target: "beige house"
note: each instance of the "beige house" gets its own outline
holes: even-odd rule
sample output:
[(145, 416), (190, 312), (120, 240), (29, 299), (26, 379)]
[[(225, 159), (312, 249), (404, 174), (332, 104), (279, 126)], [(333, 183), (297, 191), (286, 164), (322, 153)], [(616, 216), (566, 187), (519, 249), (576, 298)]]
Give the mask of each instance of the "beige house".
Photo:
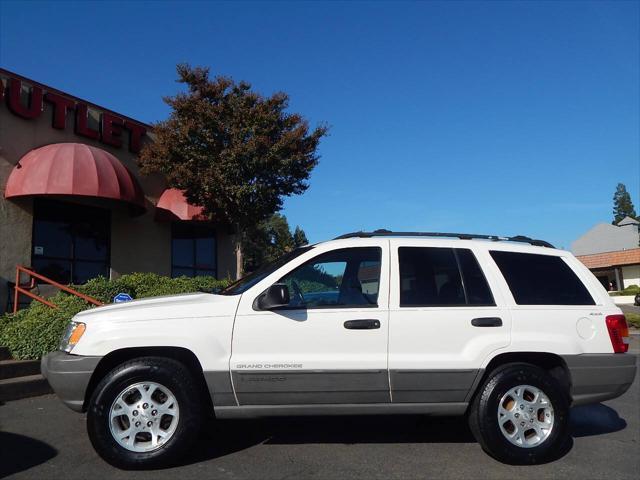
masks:
[(141, 271), (176, 276), (208, 275), (235, 279), (238, 275), (234, 236), (228, 226), (210, 223), (200, 215), (200, 209), (188, 204), (181, 192), (169, 188), (160, 175), (144, 177), (139, 174), (137, 163), (138, 153), (145, 142), (153, 141), (152, 127), (143, 123), (0, 68), (0, 313), (6, 309), (17, 265), (30, 267), (37, 272), (62, 283), (82, 283), (98, 274), (113, 278), (126, 273)]
[(640, 222), (627, 216), (615, 225), (602, 223), (595, 226), (578, 239), (572, 245), (572, 253), (585, 264), (608, 290), (621, 290), (632, 285), (640, 285), (640, 239), (639, 228)]

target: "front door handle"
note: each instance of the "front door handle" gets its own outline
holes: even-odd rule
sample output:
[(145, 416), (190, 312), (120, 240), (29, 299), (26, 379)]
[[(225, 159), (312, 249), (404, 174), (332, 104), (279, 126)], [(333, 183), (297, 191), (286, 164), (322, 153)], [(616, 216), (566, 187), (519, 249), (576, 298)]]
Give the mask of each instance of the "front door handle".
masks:
[(497, 317), (481, 317), (472, 319), (471, 324), (476, 327), (499, 327), (503, 325), (501, 318)]
[(354, 329), (358, 330), (363, 329), (376, 329), (380, 328), (380, 321), (373, 319), (360, 319), (356, 320), (349, 320), (344, 322), (344, 328), (349, 329)]

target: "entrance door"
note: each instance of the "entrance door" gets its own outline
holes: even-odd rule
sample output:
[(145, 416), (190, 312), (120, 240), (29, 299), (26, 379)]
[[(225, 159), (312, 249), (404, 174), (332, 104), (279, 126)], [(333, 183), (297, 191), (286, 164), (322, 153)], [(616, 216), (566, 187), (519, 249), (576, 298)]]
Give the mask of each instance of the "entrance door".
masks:
[(273, 283), (285, 283), (289, 288), (291, 299), (286, 307), (269, 311), (256, 311), (253, 302), (270, 285), (261, 285), (243, 294), (234, 326), (231, 365), (234, 388), (240, 405), (333, 404), (383, 403), (390, 401), (387, 370), (388, 309), (387, 302), (388, 262), (380, 243), (376, 246), (337, 249), (320, 253), (276, 279)]
[(34, 206), (33, 237), (32, 248), (32, 266), (36, 272), (62, 283), (81, 284), (99, 275), (109, 277), (110, 215), (108, 210), (89, 206), (72, 204), (48, 199), (35, 199)]

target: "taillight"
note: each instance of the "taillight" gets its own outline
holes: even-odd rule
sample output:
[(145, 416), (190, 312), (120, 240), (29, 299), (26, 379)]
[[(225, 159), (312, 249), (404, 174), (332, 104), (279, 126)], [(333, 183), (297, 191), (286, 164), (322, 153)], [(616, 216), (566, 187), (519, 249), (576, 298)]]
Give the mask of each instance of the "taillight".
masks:
[(621, 314), (616, 315), (610, 315), (606, 317), (606, 323), (610, 338), (612, 343), (613, 349), (615, 353), (627, 353), (629, 346), (629, 331), (625, 316)]

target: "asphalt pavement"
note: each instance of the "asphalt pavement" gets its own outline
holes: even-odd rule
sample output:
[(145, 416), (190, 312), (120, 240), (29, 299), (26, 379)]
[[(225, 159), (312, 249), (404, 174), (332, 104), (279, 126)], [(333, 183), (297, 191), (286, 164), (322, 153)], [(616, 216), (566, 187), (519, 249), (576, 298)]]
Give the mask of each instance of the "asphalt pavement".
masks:
[[(0, 477), (23, 479), (62, 478), (66, 480), (91, 478), (132, 479), (244, 479), (409, 478), (484, 478), (517, 480), (553, 478), (610, 479), (637, 479), (640, 470), (640, 383), (637, 376), (635, 383), (624, 396), (604, 403), (574, 408), (571, 413), (572, 440), (565, 450), (558, 453), (558, 459), (544, 465), (520, 467), (504, 465), (487, 456), (475, 442), (462, 418), (431, 418), (424, 416), (360, 416), (217, 421), (208, 424), (197, 445), (179, 467), (163, 470), (136, 472), (120, 471), (103, 462), (92, 449), (85, 430), (85, 416), (69, 410), (51, 395), (0, 404)], [(633, 336), (631, 352), (639, 354), (639, 336)]]

